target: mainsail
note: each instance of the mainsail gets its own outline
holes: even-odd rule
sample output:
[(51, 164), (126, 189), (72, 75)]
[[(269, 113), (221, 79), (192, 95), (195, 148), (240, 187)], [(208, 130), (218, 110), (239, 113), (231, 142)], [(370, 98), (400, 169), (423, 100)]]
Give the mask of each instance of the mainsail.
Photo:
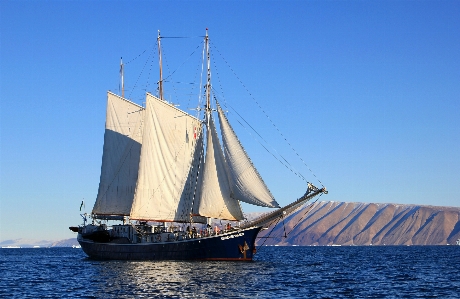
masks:
[(213, 119), (214, 118), (210, 117), (207, 132), (207, 140), (205, 161), (202, 173), (198, 187), (196, 203), (194, 206), (195, 213), (204, 216), (214, 218), (230, 220), (240, 220), (244, 219), (239, 202), (232, 195), (228, 171), (225, 158), (220, 145)]
[(134, 200), (130, 214), (130, 219), (166, 221), (189, 221), (196, 179), (200, 148), (198, 147), (201, 129), (201, 122), (196, 118), (178, 109), (174, 106), (147, 93), (146, 102), (146, 111), (138, 180)]
[(231, 182), (233, 197), (244, 202), (256, 205), (274, 208), (279, 208), (278, 204), (264, 182), (245, 151), (228, 121), (219, 104), (218, 107), (218, 114), (224, 149), (226, 160), (228, 164), (229, 176)]
[(129, 215), (134, 195), (138, 174), (138, 170), (141, 146), (142, 142), (142, 134), (144, 115), (144, 108), (112, 93), (108, 91), (107, 100), (107, 106), (103, 153), (99, 188), (98, 193), (92, 214), (101, 215)]

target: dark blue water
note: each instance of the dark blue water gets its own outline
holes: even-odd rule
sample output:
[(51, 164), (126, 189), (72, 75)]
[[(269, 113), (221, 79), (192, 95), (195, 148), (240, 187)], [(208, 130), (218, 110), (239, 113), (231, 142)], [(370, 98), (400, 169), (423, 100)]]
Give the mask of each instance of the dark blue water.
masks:
[(96, 261), (88, 259), (80, 249), (64, 248), (36, 249), (0, 249), (0, 297), (9, 298), (424, 298), (460, 298), (460, 246), (384, 246), (380, 247), (266, 247), (261, 249), (253, 263), (225, 262), (186, 262), (170, 261), (164, 262), (136, 261)]

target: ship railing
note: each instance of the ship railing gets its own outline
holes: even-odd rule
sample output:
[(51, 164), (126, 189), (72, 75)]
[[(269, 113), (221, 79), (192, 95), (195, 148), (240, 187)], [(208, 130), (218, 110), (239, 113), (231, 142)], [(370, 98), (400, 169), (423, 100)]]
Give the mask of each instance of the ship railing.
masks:
[[(185, 240), (197, 239), (216, 236), (240, 230), (243, 228), (242, 227), (226, 225), (221, 228), (218, 226), (199, 229), (197, 228), (189, 230), (191, 231), (173, 230), (160, 226), (156, 226), (144, 224), (127, 224), (122, 227), (130, 227), (135, 234), (130, 236), (129, 230), (121, 229), (117, 230), (112, 226), (109, 232), (112, 237), (121, 237), (132, 238), (138, 243), (147, 243), (170, 242)], [(93, 226), (100, 229), (102, 227), (100, 226)]]

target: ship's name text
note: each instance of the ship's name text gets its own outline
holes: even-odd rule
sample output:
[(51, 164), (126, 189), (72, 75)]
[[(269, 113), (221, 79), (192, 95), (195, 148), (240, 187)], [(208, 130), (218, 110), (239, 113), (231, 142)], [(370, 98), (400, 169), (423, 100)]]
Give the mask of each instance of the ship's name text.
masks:
[(232, 235), (226, 236), (221, 237), (221, 240), (225, 240), (237, 237), (244, 236), (244, 232), (240, 232), (242, 233)]

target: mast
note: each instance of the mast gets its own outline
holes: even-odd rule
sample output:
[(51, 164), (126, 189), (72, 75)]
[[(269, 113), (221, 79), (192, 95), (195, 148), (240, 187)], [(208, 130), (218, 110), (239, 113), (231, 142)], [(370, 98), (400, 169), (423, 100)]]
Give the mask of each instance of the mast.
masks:
[(209, 126), (209, 122), (211, 110), (210, 98), (211, 96), (211, 77), (210, 62), (209, 41), (208, 32), (208, 28), (206, 28), (205, 44), (207, 59), (207, 74), (206, 95), (206, 107), (205, 107), (207, 123)]
[(121, 84), (122, 99), (123, 97), (124, 99), (124, 65), (122, 61), (122, 57), (121, 56), (120, 68)]
[(157, 37), (159, 56), (159, 73), (160, 71), (159, 78), (159, 97), (162, 101), (163, 99), (163, 87), (162, 68), (162, 61), (161, 48), (161, 44), (160, 39), (161, 41), (160, 32), (158, 29), (158, 37)]

